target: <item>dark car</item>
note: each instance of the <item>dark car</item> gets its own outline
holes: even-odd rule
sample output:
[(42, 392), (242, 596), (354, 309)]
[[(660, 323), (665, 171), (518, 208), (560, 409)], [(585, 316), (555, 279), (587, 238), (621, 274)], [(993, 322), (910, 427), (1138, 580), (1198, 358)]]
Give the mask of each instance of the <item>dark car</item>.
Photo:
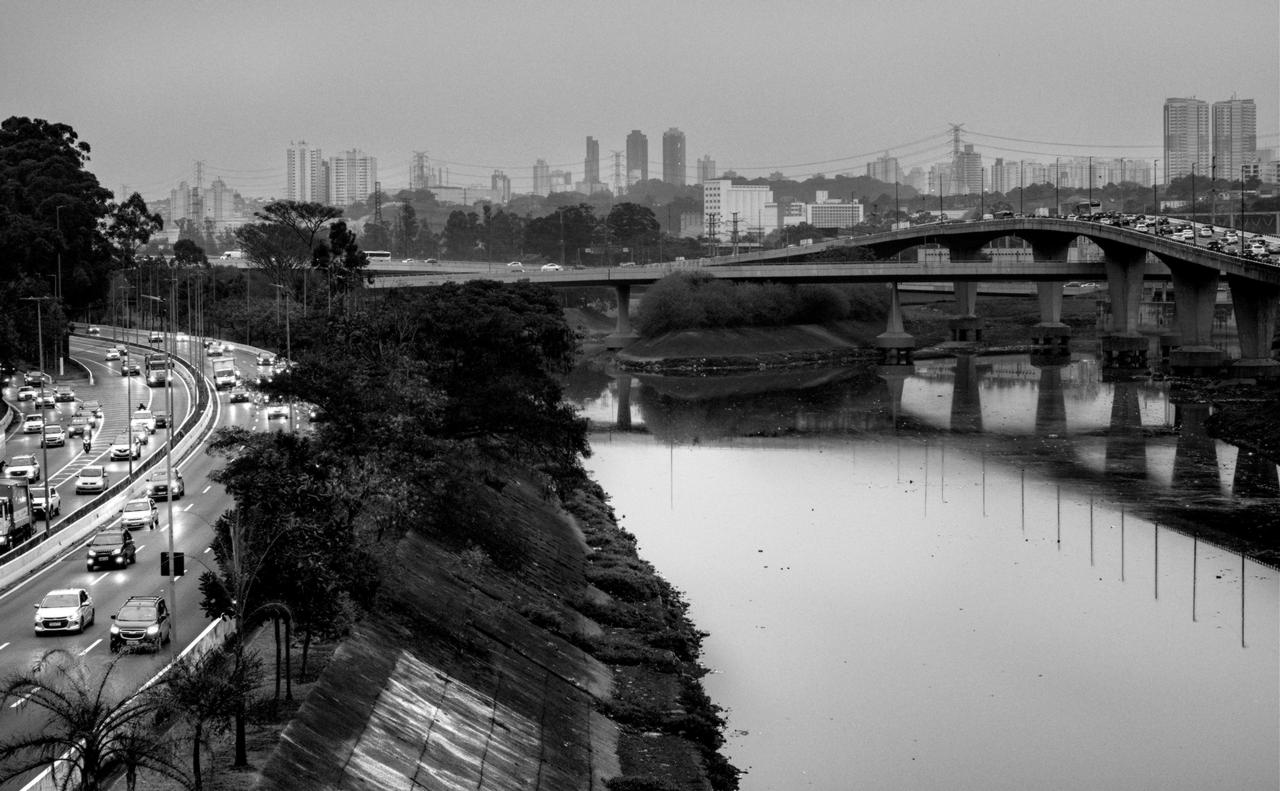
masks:
[(166, 601), (161, 595), (130, 596), (117, 613), (111, 616), (113, 623), (110, 629), (109, 649), (113, 653), (118, 652), (123, 648), (150, 648), (157, 652), (170, 641), (171, 620)]
[(157, 429), (169, 427), (169, 419), (167, 413), (163, 411), (154, 412), (155, 425)]
[(92, 540), (87, 549), (86, 563), (88, 572), (100, 567), (126, 567), (136, 562), (136, 547), (130, 531), (124, 528), (108, 528), (100, 531)]
[(171, 492), (174, 500), (181, 499), (185, 494), (185, 484), (180, 472), (174, 469), (172, 479), (164, 469), (152, 471), (148, 476), (146, 486), (147, 495), (153, 499), (167, 499)]

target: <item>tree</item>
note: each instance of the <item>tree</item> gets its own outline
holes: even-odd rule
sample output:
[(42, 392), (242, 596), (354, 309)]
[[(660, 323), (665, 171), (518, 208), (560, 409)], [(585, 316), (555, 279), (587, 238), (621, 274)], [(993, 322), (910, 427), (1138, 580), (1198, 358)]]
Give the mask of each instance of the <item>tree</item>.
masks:
[(630, 248), (631, 253), (629, 258), (647, 260), (647, 248), (657, 243), (660, 226), (651, 208), (633, 203), (621, 203), (614, 206), (605, 221), (611, 238), (616, 244)]
[(164, 700), (169, 711), (185, 720), (191, 729), (191, 753), (193, 788), (198, 791), (202, 788), (201, 749), (204, 743), (205, 729), (225, 730), (238, 712), (243, 712), (246, 707), (248, 694), (255, 688), (261, 674), (260, 663), (255, 655), (236, 655), (241, 643), (238, 639), (230, 650), (219, 647), (195, 659), (188, 657), (174, 664), (163, 690)]
[(174, 262), (179, 265), (208, 267), (208, 260), (203, 249), (190, 239), (180, 239), (173, 245)]
[(171, 744), (165, 739), (142, 744), (135, 737), (139, 729), (151, 727), (153, 717), (163, 710), (163, 701), (155, 686), (130, 697), (114, 697), (108, 683), (116, 662), (112, 661), (96, 678), (81, 659), (64, 650), (56, 648), (40, 656), (32, 670), (10, 673), (1, 683), (4, 702), (19, 700), (42, 711), (42, 726), (34, 732), (16, 734), (0, 743), (0, 780), (7, 781), (32, 770), (44, 769), (65, 755), (55, 768), (55, 781), (59, 790), (98, 791), (112, 768), (122, 764), (145, 767), (187, 787), (189, 781), (182, 769), (168, 758)]
[(291, 273), (308, 265), (312, 259), (311, 250), (293, 230), (281, 224), (265, 222), (243, 225), (235, 231), (240, 249), (252, 265), (266, 274), (271, 283), (289, 284)]
[(410, 257), (410, 251), (419, 231), (419, 225), (413, 205), (406, 203), (402, 203), (398, 217), (397, 234), (400, 243), (401, 257), (406, 258)]
[(366, 250), (390, 250), (392, 245), (389, 227), (385, 223), (373, 222), (364, 222), (359, 245)]
[(163, 219), (159, 213), (149, 212), (147, 205), (139, 193), (135, 192), (121, 204), (109, 203), (104, 232), (105, 238), (116, 250), (121, 267), (129, 267), (135, 265), (137, 249), (149, 242), (151, 236), (163, 228)]
[(451, 258), (469, 260), (474, 257), (481, 241), (478, 215), (474, 212), (466, 212), (456, 210), (450, 213), (442, 234), (442, 243), (446, 253)]

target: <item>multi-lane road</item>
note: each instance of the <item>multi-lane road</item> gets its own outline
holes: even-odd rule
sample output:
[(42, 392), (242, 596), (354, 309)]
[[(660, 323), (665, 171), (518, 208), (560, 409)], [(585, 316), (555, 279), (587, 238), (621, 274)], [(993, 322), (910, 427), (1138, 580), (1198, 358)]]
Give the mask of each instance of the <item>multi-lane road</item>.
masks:
[[(29, 668), (47, 651), (56, 647), (82, 657), (93, 668), (103, 668), (116, 656), (109, 651), (110, 618), (129, 596), (162, 593), (173, 610), (173, 641), (160, 653), (123, 655), (112, 674), (113, 683), (121, 692), (136, 689), (157, 673), (210, 624), (199, 606), (198, 578), (205, 569), (215, 565), (210, 547), (213, 537), (212, 523), (231, 505), (222, 488), (209, 480), (210, 473), (223, 462), (197, 448), (184, 459), (172, 458), (185, 481), (186, 495), (172, 503), (172, 524), (167, 501), (159, 500), (160, 527), (133, 531), (137, 546), (137, 564), (117, 570), (86, 570), (84, 542), (78, 543), (0, 593), (0, 675)], [(20, 433), (21, 415), (4, 438), (3, 455), (6, 460), (29, 452), (42, 462), (47, 452), (46, 474), (62, 496), (62, 516), (53, 518), (53, 527), (61, 533), (63, 520), (98, 495), (76, 495), (73, 484), (82, 466), (104, 464), (114, 483), (130, 476), (128, 461), (111, 461), (107, 454), (112, 437), (129, 429), (129, 419), (141, 403), (154, 411), (169, 411), (171, 426), (180, 425), (199, 400), (184, 377), (172, 377), (172, 409), (167, 408), (165, 387), (149, 388), (143, 376), (122, 376), (119, 362), (106, 360), (106, 348), (118, 342), (110, 337), (75, 337), (71, 340), (71, 357), (90, 374), (72, 382), (78, 402), (40, 411), (66, 425), (84, 400), (98, 400), (103, 406), (104, 416), (93, 433), (92, 451), (84, 452), (79, 437), (69, 438), (65, 447), (39, 448), (39, 435)], [(94, 600), (97, 621), (82, 634), (36, 636), (33, 629), (34, 605), (51, 589), (84, 588)], [(227, 391), (218, 391), (213, 402), (217, 426), (288, 430), (288, 420), (267, 420), (264, 409), (254, 403), (230, 403)], [(11, 701), (0, 709), (0, 741), (31, 723), (20, 701)], [(151, 437), (134, 467), (137, 477), (129, 487), (144, 497), (143, 474), (136, 470), (152, 454), (164, 454), (168, 429), (159, 429)], [(175, 579), (160, 575), (160, 553), (169, 549), (171, 532), (174, 551), (186, 553), (186, 575)], [(259, 373), (252, 350), (232, 350), (238, 368), (251, 380)], [(20, 378), (4, 390), (4, 398), (26, 414), (40, 409), (31, 401), (15, 401)], [(120, 519), (118, 512), (89, 515), (98, 518), (95, 527), (110, 526)], [(145, 352), (149, 344), (136, 342), (130, 346), (136, 356)], [(184, 343), (177, 343), (177, 352), (185, 357)], [(164, 460), (151, 469), (164, 470)], [(32, 488), (42, 490), (43, 480)]]

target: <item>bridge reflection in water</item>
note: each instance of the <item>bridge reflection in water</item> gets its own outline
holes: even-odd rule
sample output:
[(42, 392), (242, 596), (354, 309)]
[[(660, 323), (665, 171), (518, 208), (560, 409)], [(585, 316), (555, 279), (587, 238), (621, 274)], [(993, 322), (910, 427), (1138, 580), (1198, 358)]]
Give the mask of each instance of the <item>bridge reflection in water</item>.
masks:
[[(1145, 380), (1105, 381), (1095, 359), (1035, 361), (1026, 356), (985, 356), (960, 353), (953, 359), (921, 361), (917, 364), (697, 378), (614, 374), (604, 391), (584, 400), (583, 410), (597, 432), (647, 432), (675, 446), (738, 441), (743, 438), (853, 436), (864, 441), (920, 442), (940, 450), (938, 459), (965, 453), (1023, 471), (1029, 485), (1053, 485), (1098, 504), (1108, 503), (1122, 510), (1126, 518), (1172, 529), (1198, 542), (1224, 539), (1219, 526), (1253, 521), (1269, 525), (1280, 494), (1280, 477), (1274, 464), (1209, 437), (1203, 430), (1210, 406), (1171, 398), (1167, 384)], [(1158, 563), (1158, 545), (1150, 555)]]

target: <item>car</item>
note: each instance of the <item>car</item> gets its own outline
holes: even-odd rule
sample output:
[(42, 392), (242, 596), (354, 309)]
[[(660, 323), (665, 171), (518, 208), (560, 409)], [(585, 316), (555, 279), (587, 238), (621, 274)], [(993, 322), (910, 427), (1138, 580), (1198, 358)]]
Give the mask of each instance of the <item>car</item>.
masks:
[(149, 498), (156, 499), (164, 498), (168, 499), (171, 492), (174, 500), (181, 499), (185, 494), (185, 484), (180, 472), (174, 469), (172, 479), (164, 469), (152, 471), (148, 476), (146, 483), (146, 491)]
[(161, 647), (169, 642), (171, 628), (170, 615), (165, 598), (155, 595), (135, 596), (128, 598), (117, 613), (111, 616), (113, 623), (110, 629), (109, 651), (118, 653), (122, 648), (139, 649), (149, 647), (158, 653)]
[(251, 395), (249, 390), (242, 386), (237, 386), (230, 391), (229, 400), (232, 403), (241, 403), (251, 401)]
[(148, 342), (152, 344), (163, 343), (164, 339), (163, 334), (157, 331), (152, 331), (149, 335)]
[(259, 366), (269, 366), (273, 365), (275, 361), (275, 357), (273, 354), (266, 352), (259, 352), (256, 356), (256, 364)]
[(122, 357), (120, 351), (117, 347), (112, 346), (107, 348), (104, 355), (106, 361), (111, 361), (118, 360)]
[(159, 520), (158, 510), (154, 501), (149, 497), (143, 497), (129, 500), (122, 509), (121, 526), (127, 528), (141, 528), (154, 529), (158, 526)]
[(156, 428), (159, 429), (163, 428), (167, 429), (169, 426), (169, 421), (168, 414), (163, 411), (156, 411), (154, 414)]
[(89, 326), (87, 331), (89, 335), (94, 336), (100, 336), (100, 329), (96, 326)]
[(563, 267), (557, 263), (548, 263), (541, 266), (541, 271), (548, 272), (554, 272), (563, 271)]
[(625, 261), (618, 264), (619, 267), (632, 267), (637, 266), (637, 262), (633, 261)]
[(59, 385), (54, 388), (54, 398), (56, 402), (66, 403), (67, 402), (74, 402), (76, 399), (75, 391), (72, 387), (65, 385)]
[(228, 350), (222, 342), (214, 341), (208, 341), (206, 348), (206, 352), (207, 356), (221, 356)]
[(322, 408), (316, 405), (312, 405), (308, 412), (308, 420), (313, 423), (323, 422), (327, 419), (327, 415)]
[(29, 385), (22, 385), (17, 389), (16, 398), (19, 401), (34, 400), (38, 394), (38, 390), (34, 387)]
[(1239, 243), (1239, 236), (1236, 231), (1228, 230), (1223, 233), (1222, 241), (1228, 244)]
[(45, 519), (51, 516), (61, 515), (61, 498), (57, 488), (53, 486), (48, 486), (48, 498), (51, 505), (46, 509), (45, 497), (46, 493), (45, 486), (31, 488), (31, 505), (34, 517), (38, 519)]
[(519, 261), (513, 261), (506, 264), (507, 270), (519, 271), (523, 271), (523, 263)]
[(90, 429), (89, 418), (82, 412), (78, 411), (70, 420), (67, 429), (67, 434), (72, 437), (81, 436), (85, 436)]
[(37, 396), (34, 403), (41, 408), (46, 409), (56, 408), (57, 404), (53, 392), (49, 391), (41, 391)]
[(38, 413), (27, 414), (23, 419), (22, 430), (23, 434), (38, 434), (43, 433), (45, 422), (43, 414)]
[(142, 445), (148, 445), (151, 433), (148, 429), (146, 421), (141, 419), (135, 419), (130, 421), (130, 430), (138, 442)]
[(424, 263), (431, 264), (437, 264), (438, 260), (434, 258), (427, 258)]
[(1268, 251), (1267, 250), (1266, 245), (1261, 242), (1254, 242), (1249, 246), (1249, 251), (1255, 255), (1266, 255)]
[(90, 465), (82, 468), (77, 476), (75, 484), (75, 493), (79, 494), (91, 492), (95, 493), (104, 491), (110, 487), (110, 477), (105, 467), (98, 465)]
[(43, 447), (64, 447), (66, 443), (66, 430), (59, 424), (54, 423), (52, 424), (46, 424), (43, 429), (41, 443)]
[(120, 363), (121, 376), (128, 376), (139, 375), (141, 372), (140, 364), (132, 361), (125, 360)]
[(266, 403), (266, 417), (268, 420), (288, 417), (289, 411), (288, 403), (278, 397), (274, 397)]
[(1280, 254), (1280, 242), (1267, 242), (1266, 245), (1266, 249), (1269, 254)]
[(141, 453), (141, 445), (135, 436), (128, 432), (121, 432), (113, 439), (109, 449), (109, 458), (116, 461), (140, 458)]
[(24, 373), (24, 385), (30, 385), (37, 386), (46, 380), (46, 374), (40, 371), (34, 370), (29, 370)]
[(41, 635), (60, 632), (82, 633), (96, 622), (96, 609), (92, 598), (84, 588), (50, 590), (35, 606), (34, 629), (35, 635)]
[(103, 408), (100, 402), (96, 400), (89, 400), (82, 403), (81, 408), (96, 418), (102, 418), (103, 414)]
[(41, 477), (41, 470), (40, 463), (33, 454), (13, 456), (5, 468), (6, 477), (13, 479), (25, 479), (29, 484), (39, 481)]
[(148, 433), (155, 434), (157, 423), (155, 415), (149, 409), (140, 409), (134, 412), (131, 422), (142, 421)]
[(86, 564), (88, 572), (104, 566), (115, 567), (125, 567), (136, 563), (136, 546), (129, 529), (119, 527), (101, 529), (93, 538), (87, 547)]

